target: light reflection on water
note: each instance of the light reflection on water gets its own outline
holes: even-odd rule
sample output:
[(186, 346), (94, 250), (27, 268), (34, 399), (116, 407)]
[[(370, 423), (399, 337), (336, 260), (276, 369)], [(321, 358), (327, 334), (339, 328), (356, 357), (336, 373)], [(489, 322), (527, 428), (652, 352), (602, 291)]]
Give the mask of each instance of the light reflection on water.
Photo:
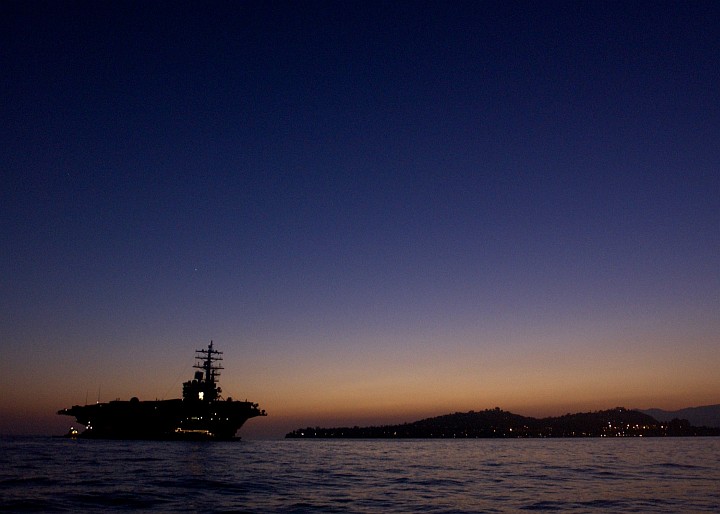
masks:
[(250, 512), (333, 512), (508, 512), (522, 510), (583, 512), (720, 512), (720, 438), (567, 439), (563, 440), (295, 440), (218, 443), (95, 441), (36, 438), (5, 438), (0, 440), (0, 511), (120, 511), (135, 510), (165, 512), (233, 511)]

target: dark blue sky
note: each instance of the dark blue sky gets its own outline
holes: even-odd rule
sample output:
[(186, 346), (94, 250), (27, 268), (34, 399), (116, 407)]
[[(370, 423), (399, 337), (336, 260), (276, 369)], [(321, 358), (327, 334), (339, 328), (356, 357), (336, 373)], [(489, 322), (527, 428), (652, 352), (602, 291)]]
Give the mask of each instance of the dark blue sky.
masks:
[[(720, 5), (715, 2), (5, 2), (0, 8), (2, 213), (2, 388), (17, 388), (1, 409), (16, 413), (28, 394), (51, 388), (70, 396), (48, 394), (43, 408), (56, 409), (77, 401), (68, 388), (95, 389), (110, 363), (123, 362), (102, 386), (117, 396), (159, 396), (175, 377), (176, 369), (210, 338), (237, 362), (224, 387), (245, 391), (276, 417), (380, 416), (385, 411), (416, 413), (500, 406), (540, 410), (571, 406), (669, 406), (718, 401), (720, 383), (707, 364), (720, 362)], [(169, 361), (178, 365), (142, 386), (129, 384)], [(663, 389), (639, 379), (664, 373), (679, 376)], [(335, 396), (316, 390), (313, 382), (329, 384)], [(574, 394), (554, 384), (564, 376)], [(384, 398), (374, 413), (369, 398)]]

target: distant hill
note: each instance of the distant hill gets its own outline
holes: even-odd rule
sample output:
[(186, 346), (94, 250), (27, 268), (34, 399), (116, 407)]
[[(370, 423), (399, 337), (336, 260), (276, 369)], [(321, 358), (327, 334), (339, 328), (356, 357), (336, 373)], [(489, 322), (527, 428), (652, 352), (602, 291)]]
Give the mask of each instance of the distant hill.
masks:
[(720, 427), (720, 404), (715, 405), (701, 406), (672, 411), (668, 411), (655, 408), (643, 410), (637, 409), (641, 412), (651, 416), (656, 419), (663, 422), (667, 422), (673, 419), (685, 419), (695, 426)]
[(692, 426), (689, 422), (677, 420), (663, 423), (643, 412), (620, 407), (609, 410), (571, 414), (557, 417), (539, 418), (525, 417), (496, 408), (477, 412), (455, 413), (397, 425), (341, 427), (330, 428), (312, 427), (298, 429), (287, 434), (287, 438), (494, 438), (553, 437), (622, 437), (645, 436), (693, 436), (720, 435), (720, 429), (703, 429)]

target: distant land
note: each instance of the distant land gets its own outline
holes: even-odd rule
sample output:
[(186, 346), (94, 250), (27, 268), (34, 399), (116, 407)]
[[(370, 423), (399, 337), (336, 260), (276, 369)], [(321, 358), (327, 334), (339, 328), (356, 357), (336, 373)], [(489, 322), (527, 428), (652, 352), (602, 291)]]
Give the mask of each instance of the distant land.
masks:
[(720, 427), (720, 404), (715, 405), (701, 406), (681, 409), (674, 411), (667, 411), (655, 408), (643, 410), (638, 408), (639, 411), (649, 415), (660, 421), (665, 422), (675, 419), (686, 419), (693, 425), (697, 426)]
[(397, 425), (341, 427), (331, 428), (310, 427), (293, 431), (287, 434), (286, 438), (318, 439), (335, 438), (523, 438), (618, 437), (720, 436), (720, 427), (694, 426), (688, 419), (675, 417), (666, 421), (660, 421), (647, 413), (621, 407), (608, 410), (563, 415), (558, 417), (534, 418), (511, 413), (497, 408), (482, 411), (450, 414)]

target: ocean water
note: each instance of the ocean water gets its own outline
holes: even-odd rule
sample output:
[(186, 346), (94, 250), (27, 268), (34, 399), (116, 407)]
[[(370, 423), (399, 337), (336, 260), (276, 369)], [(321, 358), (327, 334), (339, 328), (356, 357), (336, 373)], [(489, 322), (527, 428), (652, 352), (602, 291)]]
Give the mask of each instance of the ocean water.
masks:
[(450, 513), (473, 512), (720, 512), (720, 438), (547, 439), (487, 440), (293, 440), (228, 442), (136, 442), (73, 440), (45, 438), (1, 438), (0, 443), (0, 512), (106, 512), (110, 511), (169, 512), (437, 512)]

